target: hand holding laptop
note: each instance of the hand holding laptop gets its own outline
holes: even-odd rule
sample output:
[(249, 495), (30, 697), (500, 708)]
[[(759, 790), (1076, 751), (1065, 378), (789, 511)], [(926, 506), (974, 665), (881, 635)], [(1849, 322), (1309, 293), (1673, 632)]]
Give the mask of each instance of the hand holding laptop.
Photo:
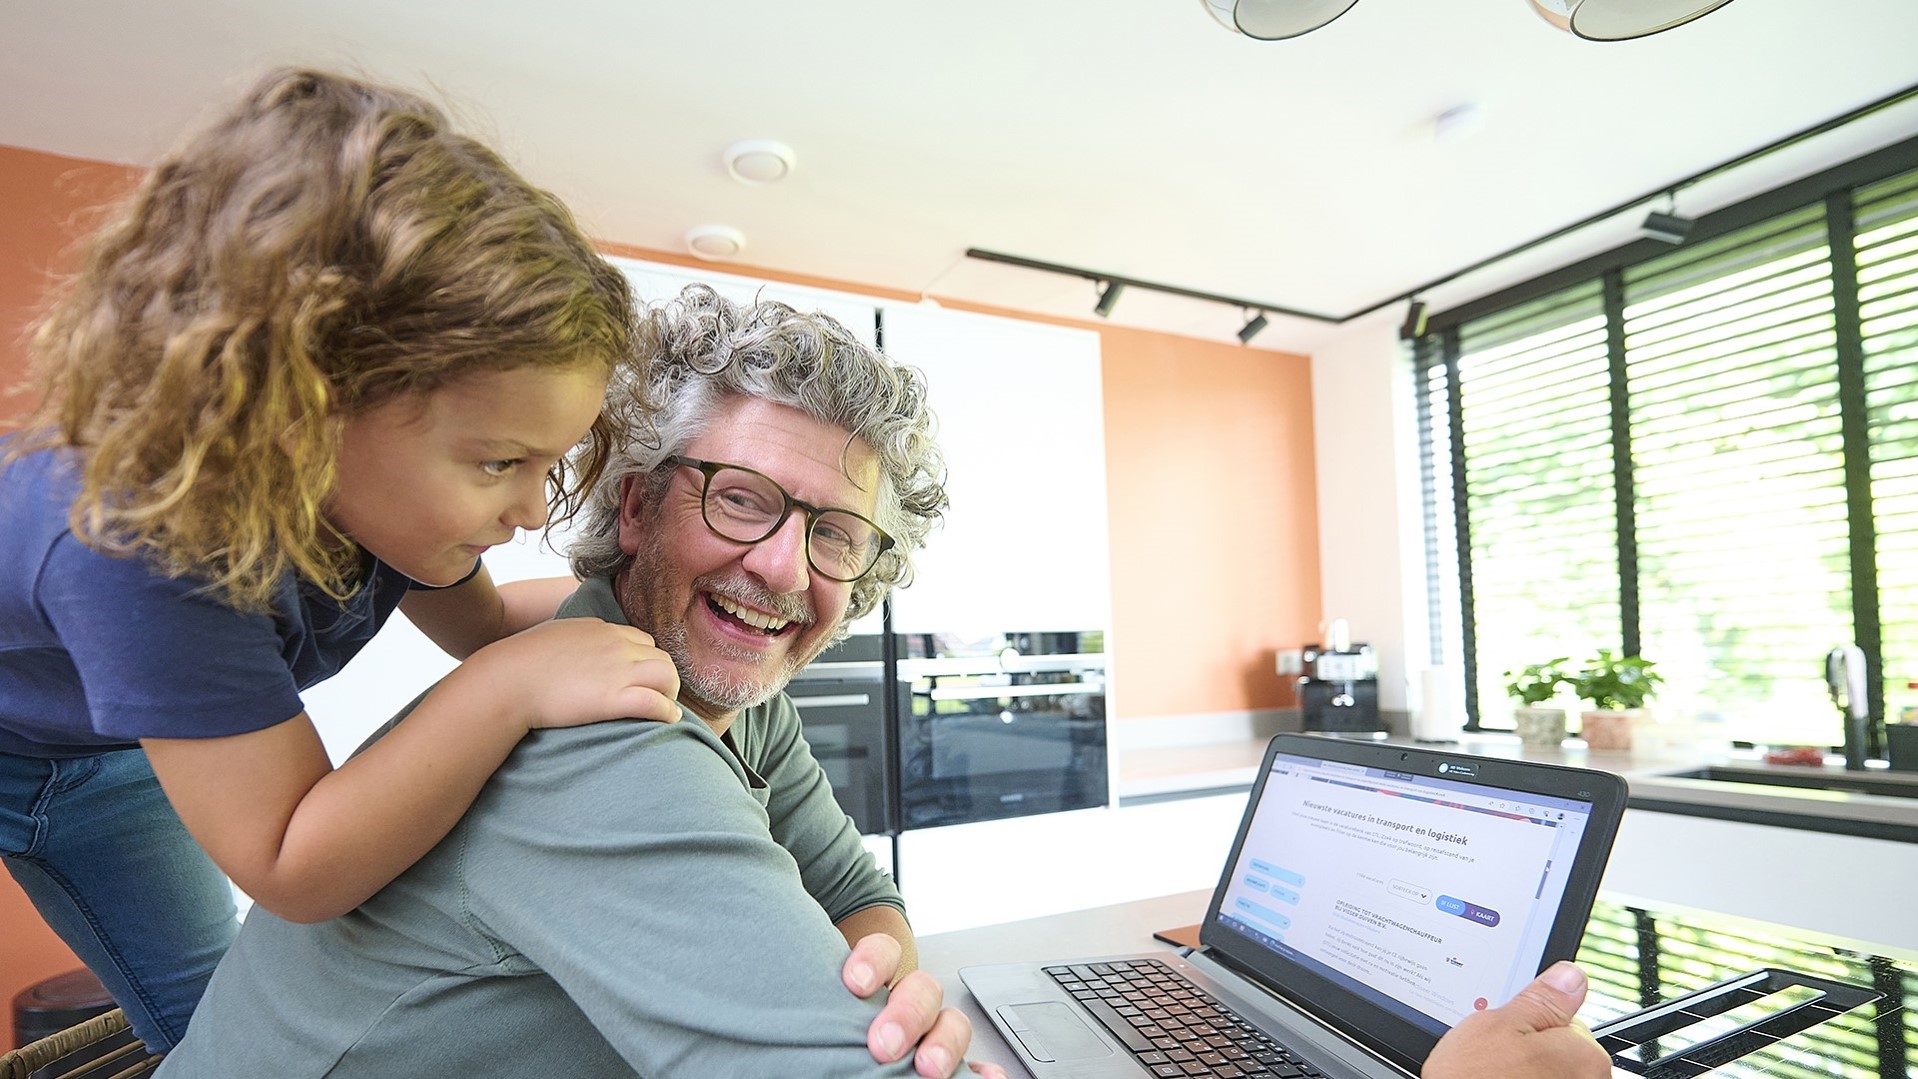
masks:
[(1584, 1026), (1573, 1018), (1586, 995), (1588, 982), (1583, 972), (1571, 962), (1560, 962), (1548, 969), (1504, 1006), (1467, 1016), (1437, 1043), (1423, 1070), (1424, 1079), (1606, 1079), (1612, 1074), (1610, 1057)]

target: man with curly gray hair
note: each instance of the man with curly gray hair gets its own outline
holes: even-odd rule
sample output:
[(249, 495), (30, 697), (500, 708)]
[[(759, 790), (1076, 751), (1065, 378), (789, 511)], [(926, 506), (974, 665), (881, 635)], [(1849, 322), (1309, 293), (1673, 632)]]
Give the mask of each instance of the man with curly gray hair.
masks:
[(921, 970), (896, 886), (876, 868), (806, 744), (785, 683), (911, 573), (911, 560), (944, 509), (943, 470), (921, 377), (864, 345), (833, 320), (771, 303), (737, 306), (696, 285), (650, 313), (637, 375), (614, 391), (652, 412), (591, 493), (572, 558), (583, 583), (559, 614), (627, 623), (652, 635), (680, 671), (681, 722), (617, 722), (533, 733), (513, 752), (454, 831), (411, 870), (355, 911), (322, 925), (296, 925), (256, 911), (218, 972), (184, 1042), (161, 1074), (223, 1079), (495, 1074), (591, 1076), (950, 1076), (970, 1043), (971, 1025)]
[[(584, 528), (570, 551), (576, 576), (623, 579), (622, 600), (674, 659), (682, 675), (682, 699), (699, 712), (701, 700), (736, 710), (762, 701), (781, 689), (794, 671), (843, 634), (844, 625), (876, 608), (890, 589), (911, 583), (911, 560), (945, 509), (943, 458), (934, 442), (923, 379), (915, 370), (892, 363), (827, 316), (797, 313), (782, 303), (736, 306), (700, 284), (651, 313), (652, 355), (641, 379), (613, 391), (653, 405), (653, 435), (629, 441), (609, 462), (583, 513)], [(671, 499), (701, 501), (708, 530), (743, 559), (726, 574), (731, 583), (695, 582), (708, 615), (722, 627), (740, 627), (743, 607), (779, 625), (752, 626), (751, 647), (779, 660), (762, 678), (739, 680), (734, 667), (697, 648), (701, 618), (688, 618), (658, 572), (628, 572), (634, 562), (659, 562), (657, 533), (648, 546), (632, 547), (620, 530), (626, 515), (641, 510), (657, 515)], [(828, 437), (818, 460), (850, 485), (849, 500), (871, 507), (867, 514), (807, 506), (752, 469), (686, 456), (695, 442), (763, 416), (806, 421)], [(793, 554), (790, 563), (758, 575), (742, 561), (775, 554)], [(848, 593), (842, 617), (821, 618), (811, 602)], [(841, 551), (858, 561), (834, 570), (818, 560)], [(761, 449), (780, 460), (790, 449), (777, 438)], [(785, 592), (772, 588), (773, 577), (794, 586)]]

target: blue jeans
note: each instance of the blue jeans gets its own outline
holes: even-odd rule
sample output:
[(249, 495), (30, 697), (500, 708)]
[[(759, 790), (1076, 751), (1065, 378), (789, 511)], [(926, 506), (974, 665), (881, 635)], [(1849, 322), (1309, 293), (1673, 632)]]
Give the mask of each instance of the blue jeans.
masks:
[(235, 906), (226, 879), (188, 833), (163, 794), (143, 751), (130, 749), (71, 759), (41, 759), (0, 753), (0, 857), (46, 922), (103, 983), (150, 1051), (163, 1052), (178, 1043), (216, 965), (237, 932)]

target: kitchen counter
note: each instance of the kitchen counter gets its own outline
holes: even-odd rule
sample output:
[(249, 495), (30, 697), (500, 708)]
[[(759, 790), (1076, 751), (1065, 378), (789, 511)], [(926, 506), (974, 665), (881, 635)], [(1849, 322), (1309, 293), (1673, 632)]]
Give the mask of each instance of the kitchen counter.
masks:
[[(1576, 738), (1553, 748), (1528, 747), (1510, 733), (1462, 731), (1454, 745), (1416, 743), (1400, 737), (1387, 742), (1480, 755), (1598, 769), (1623, 776), (1631, 788), (1631, 808), (1676, 814), (1918, 843), (1918, 774), (1889, 772), (1879, 767), (1852, 774), (1831, 763), (1824, 768), (1764, 764), (1756, 752), (1660, 743), (1624, 751), (1592, 750)], [(1267, 744), (1262, 739), (1233, 742), (1136, 750), (1120, 756), (1117, 792), (1122, 801), (1151, 799), (1193, 792), (1250, 788)], [(1819, 789), (1811, 784), (1842, 781), (1861, 774), (1886, 791), (1910, 788), (1910, 795)], [(1676, 775), (1706, 769), (1740, 781)]]
[[(1875, 769), (1851, 774), (1830, 763), (1823, 767), (1767, 765), (1757, 760), (1739, 760), (1704, 770), (1715, 778), (1665, 774), (1629, 775), (1630, 808), (1918, 844), (1918, 776)], [(1818, 783), (1841, 784), (1861, 775), (1884, 792), (1820, 789)], [(1909, 787), (1910, 794), (1883, 793)]]
[[(1124, 800), (1235, 788), (1249, 790), (1265, 751), (1267, 738), (1253, 738), (1234, 741), (1132, 749), (1118, 751), (1117, 793)], [(1419, 743), (1403, 737), (1387, 738), (1388, 743), (1485, 756), (1521, 759), (1599, 769), (1629, 777), (1697, 768), (1727, 761), (1727, 752), (1662, 746), (1628, 751), (1593, 751), (1574, 738), (1553, 749), (1523, 746), (1514, 734), (1498, 732), (1460, 732), (1456, 743)]]

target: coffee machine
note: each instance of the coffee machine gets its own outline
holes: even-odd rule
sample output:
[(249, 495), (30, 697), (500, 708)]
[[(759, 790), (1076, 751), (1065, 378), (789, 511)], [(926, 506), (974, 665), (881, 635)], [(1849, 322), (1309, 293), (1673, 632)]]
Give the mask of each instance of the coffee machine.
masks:
[(1301, 655), (1303, 675), (1297, 679), (1304, 731), (1382, 739), (1388, 733), (1380, 715), (1376, 656), (1371, 646), (1340, 640), (1343, 634), (1333, 632), (1331, 645), (1305, 645)]

